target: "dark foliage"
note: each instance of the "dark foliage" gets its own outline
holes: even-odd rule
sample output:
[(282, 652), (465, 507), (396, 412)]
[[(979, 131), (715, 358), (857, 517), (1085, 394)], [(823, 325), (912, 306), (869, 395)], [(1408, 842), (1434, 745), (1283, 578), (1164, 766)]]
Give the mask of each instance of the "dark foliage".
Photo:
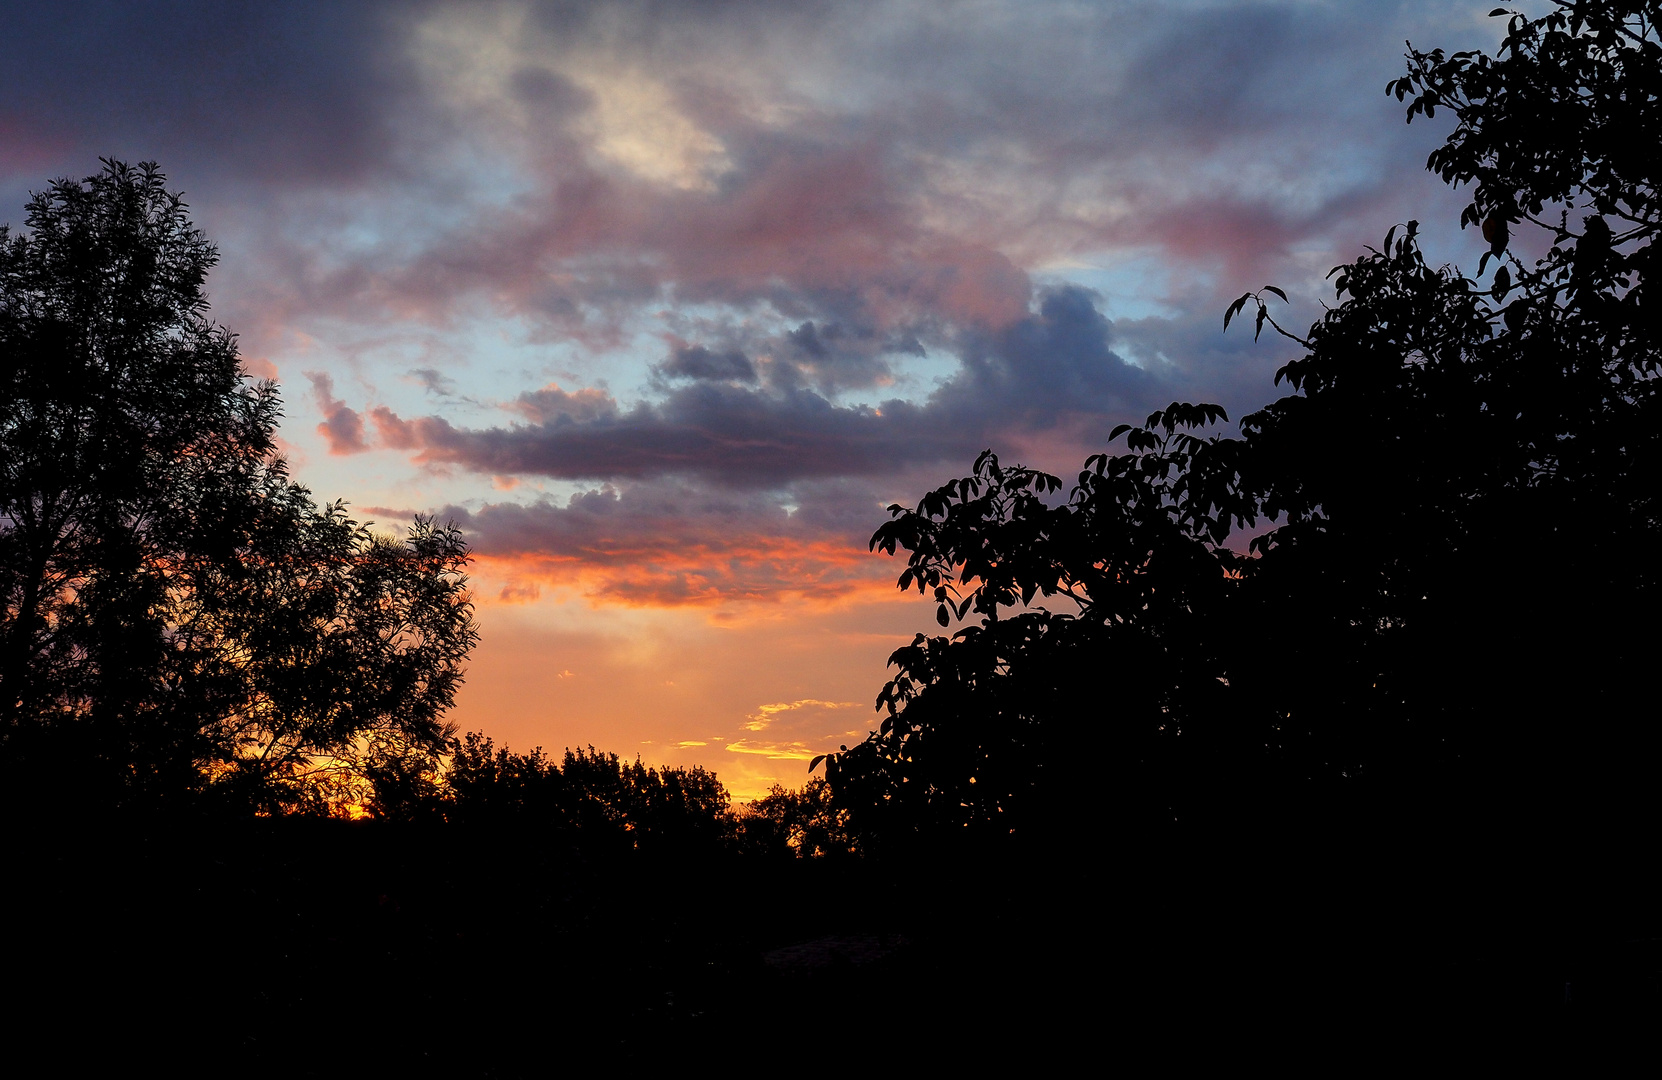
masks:
[(714, 774), (698, 766), (654, 768), (593, 749), (566, 750), (558, 763), (539, 748), (525, 754), (494, 746), (492, 740), (475, 732), (450, 742), (451, 755), (436, 797), (420, 810), (466, 829), (534, 831), (543, 843), (582, 849), (591, 853), (638, 850), (679, 852), (689, 855), (716, 851), (731, 844), (736, 828), (728, 794)]
[(275, 386), (241, 377), (233, 335), (209, 321), (203, 280), (218, 257), (154, 165), (110, 164), (83, 182), (60, 180), (30, 201), (23, 233), (0, 230), (0, 783), (19, 812), (226, 806), (263, 811), (336, 806), (368, 798), (372, 774), (409, 773), (407, 759), (433, 756), (449, 734), (443, 721), (476, 635), (462, 575), (468, 552), (457, 531), (420, 520), (401, 543), (349, 519), (341, 503), (319, 507), (289, 476), (273, 442), (280, 406)]
[[(1241, 297), (1224, 324), (1245, 308), (1306, 351), (1277, 374), (1294, 392), (1242, 420), (1240, 438), (1199, 435), (1224, 418), (1216, 407), (1173, 404), (1124, 434), (1127, 453), (1090, 458), (1067, 500), (1047, 499), (1061, 481), (982, 456), (972, 475), (939, 488), (875, 532), (872, 547), (909, 553), (899, 586), (934, 592), (940, 624), (977, 617), (952, 637), (920, 638), (890, 658), (898, 672), (877, 700), (888, 713), (866, 742), (830, 757), (827, 778), (857, 826), (891, 838), (993, 835), (1188, 819), (1235, 826), (1288, 812), (1342, 830), (1356, 811), (1386, 821), (1491, 819), (1514, 837), (1653, 835), (1657, 797), (1645, 771), (1661, 746), (1645, 711), (1650, 665), (1662, 643), (1654, 623), (1662, 430), (1656, 318), (1646, 299), (1656, 231), (1662, 63), (1657, 4), (1566, 0), (1541, 20), (1512, 15), (1498, 56), (1410, 52), (1408, 74), (1388, 87), (1415, 115), (1451, 111), (1459, 125), (1427, 167), (1473, 193), (1460, 225), (1480, 225), (1490, 246), (1474, 278), (1422, 259), (1416, 221), (1390, 229), (1381, 247), (1334, 271), (1339, 302), (1302, 339), (1277, 325), (1260, 293)], [(1519, 227), (1544, 228), (1548, 254), (1529, 265), (1510, 246)]]
[(768, 795), (747, 804), (737, 820), (739, 849), (749, 853), (776, 856), (790, 855), (803, 858), (844, 857), (860, 853), (859, 839), (850, 827), (848, 811), (833, 806), (829, 784), (823, 778), (811, 778), (800, 791), (791, 791), (775, 783)]
[(450, 827), (475, 835), (499, 834), (532, 837), (543, 847), (602, 858), (635, 851), (658, 857), (707, 857), (721, 853), (769, 859), (844, 857), (858, 853), (858, 840), (848, 827), (848, 812), (832, 808), (828, 784), (813, 778), (798, 792), (777, 785), (763, 798), (735, 807), (716, 775), (701, 767), (653, 767), (593, 749), (566, 750), (560, 760), (546, 755), (540, 747), (524, 754), (495, 744), (489, 737), (472, 731), (449, 742), (443, 762), (419, 761), (420, 772), (377, 777), (377, 795), (368, 808), (380, 820)]

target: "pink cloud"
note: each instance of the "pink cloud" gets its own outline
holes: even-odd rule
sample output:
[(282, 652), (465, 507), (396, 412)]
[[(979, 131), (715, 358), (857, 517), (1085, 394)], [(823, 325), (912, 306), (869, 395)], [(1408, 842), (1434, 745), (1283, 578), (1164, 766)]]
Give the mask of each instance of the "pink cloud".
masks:
[(831, 602), (855, 592), (888, 592), (895, 572), (889, 560), (871, 556), (864, 542), (883, 516), (876, 498), (838, 486), (800, 491), (796, 509), (787, 511), (777, 496), (723, 492), (664, 481), (620, 490), (610, 486), (574, 495), (566, 503), (494, 504), (475, 510), (448, 506), (438, 516), (462, 526), (473, 546), (481, 574), (502, 584), (499, 599), (514, 602), (536, 598), (540, 583), (573, 588), (591, 598), (638, 607), (704, 606), (738, 600), (773, 604), (789, 598)]
[(610, 395), (596, 388), (585, 388), (573, 393), (565, 392), (557, 384), (551, 383), (541, 389), (523, 393), (506, 407), (535, 423), (568, 422), (589, 422), (614, 416), (617, 412), (617, 403)]
[(315, 429), (327, 442), (332, 455), (348, 455), (362, 453), (370, 448), (364, 439), (364, 424), (360, 414), (335, 397), (331, 375), (319, 372), (304, 372), (312, 385), (314, 400), (325, 418)]
[(241, 357), (241, 366), (244, 374), (254, 379), (261, 380), (279, 381), (279, 370), (270, 359)]
[(388, 448), (404, 450), (416, 449), (422, 442), (419, 432), (421, 421), (411, 422), (402, 419), (390, 409), (384, 406), (376, 406), (369, 411), (380, 444)]

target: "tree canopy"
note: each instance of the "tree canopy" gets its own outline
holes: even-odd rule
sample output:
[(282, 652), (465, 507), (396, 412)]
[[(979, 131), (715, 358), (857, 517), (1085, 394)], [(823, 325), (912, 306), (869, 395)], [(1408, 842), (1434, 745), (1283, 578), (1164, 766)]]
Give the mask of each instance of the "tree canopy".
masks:
[(1659, 592), (1651, 554), (1662, 535), (1655, 478), (1662, 461), (1657, 324), (1645, 291), (1657, 228), (1662, 72), (1657, 3), (1563, 0), (1538, 20), (1509, 12), (1499, 55), (1409, 51), (1407, 74), (1387, 85), (1414, 118), (1450, 111), (1458, 124), (1427, 167), (1472, 195), (1459, 226), (1479, 226), (1488, 246), (1475, 275), (1424, 260), (1418, 221), (1390, 227), (1380, 247), (1333, 271), (1338, 302), (1302, 337), (1278, 325), (1262, 289), (1233, 303), (1224, 326), (1245, 309), (1304, 350), (1276, 374), (1292, 392), (1242, 420), (1238, 439), (1211, 433), (1222, 409), (1177, 403), (1117, 432), (1126, 452), (1091, 457), (1064, 501), (1059, 479), (982, 456), (971, 475), (942, 486), (877, 530), (871, 546), (908, 557), (898, 584), (933, 594), (941, 624), (973, 620), (950, 637), (920, 637), (890, 658), (897, 672), (878, 698), (883, 723), (861, 744), (829, 757), (828, 776), (840, 805), (889, 835), (1029, 832), (1083, 812), (1085, 785), (1102, 811), (1132, 818), (1226, 817), (1291, 798), (1308, 812), (1312, 791), (1342, 801), (1357, 793), (1398, 812), (1487, 812), (1563, 827), (1652, 828), (1656, 812), (1642, 763), (1655, 759), (1655, 726), (1630, 710), (1643, 699), (1659, 636), (1648, 613)]
[(363, 800), (375, 771), (405, 757), (438, 754), (450, 732), (443, 720), (477, 635), (464, 577), (468, 551), (457, 530), (420, 519), (401, 542), (350, 519), (341, 502), (320, 506), (290, 476), (273, 440), (281, 409), (277, 387), (242, 376), (233, 334), (209, 320), (204, 282), (218, 256), (154, 164), (108, 163), (85, 181), (60, 180), (32, 198), (20, 233), (0, 226), (0, 753), (11, 798), (96, 805), (232, 803), (265, 810)]
[(654, 768), (593, 749), (566, 750), (559, 762), (547, 756), (538, 748), (526, 754), (496, 747), (491, 739), (475, 732), (452, 741), (441, 792), (417, 810), (441, 814), (446, 820), (467, 827), (537, 830), (544, 842), (585, 843), (590, 849), (712, 851), (728, 840), (734, 824), (726, 791), (715, 775), (699, 766)]

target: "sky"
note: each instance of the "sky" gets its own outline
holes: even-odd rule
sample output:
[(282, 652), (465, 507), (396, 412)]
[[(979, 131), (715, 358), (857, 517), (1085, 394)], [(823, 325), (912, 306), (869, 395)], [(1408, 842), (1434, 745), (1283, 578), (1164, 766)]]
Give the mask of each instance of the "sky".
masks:
[(237, 333), (246, 372), (282, 385), (281, 443), (295, 479), (390, 531), (425, 513), (463, 527), (476, 555), (470, 574), (482, 638), (450, 719), (518, 749), (594, 746), (632, 759), (712, 768), (740, 800), (804, 782), (809, 758), (865, 737), (890, 652), (933, 625), (933, 603), (894, 588), (902, 562), (867, 550), (886, 510), (966, 472), (981, 450), (1070, 478), (1115, 426), (1175, 400), (1220, 402), (1233, 420), (1280, 395), (1272, 377), (1297, 346), (1221, 323), (1230, 300), (1269, 283), (1288, 291), (1285, 325), (1302, 330), (1334, 299), (1326, 272), (1415, 217), (1432, 260), (1475, 265), (1482, 241), (1457, 229), (1461, 200), (1422, 168), (1449, 129), (1445, 116), (1410, 124), (1383, 86), (1402, 72), (1404, 44), (1494, 50), (1503, 30), (1489, 2), (912, 2), (272, 3), (87, 1), (72, 6), (0, 3), (0, 220), (19, 225), (30, 191), (98, 171), (100, 158), (158, 162), (222, 256), (208, 284), (214, 319)]

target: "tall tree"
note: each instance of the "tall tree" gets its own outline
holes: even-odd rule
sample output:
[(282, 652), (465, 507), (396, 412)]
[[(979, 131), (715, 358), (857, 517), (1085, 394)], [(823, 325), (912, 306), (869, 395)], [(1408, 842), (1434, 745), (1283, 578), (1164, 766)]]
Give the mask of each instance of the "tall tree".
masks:
[[(1410, 51), (1407, 75), (1387, 86), (1416, 116), (1452, 111), (1458, 126), (1427, 167), (1473, 194), (1459, 224), (1479, 226), (1489, 248), (1473, 276), (1423, 260), (1416, 221), (1390, 229), (1380, 249), (1335, 270), (1339, 303), (1301, 338), (1276, 324), (1262, 292), (1240, 297), (1224, 321), (1246, 309), (1306, 350), (1277, 374), (1294, 392), (1241, 421), (1241, 439), (1189, 435), (1221, 417), (1208, 406), (1172, 406), (1125, 433), (1129, 454), (1092, 457), (1065, 504), (1038, 498), (1060, 482), (983, 457), (971, 475), (893, 512), (872, 546), (909, 552), (900, 587), (934, 588), (943, 627), (973, 612), (980, 619), (950, 638), (920, 638), (890, 660), (900, 670), (878, 700), (890, 713), (865, 743), (832, 757), (827, 778), (851, 813), (907, 831), (997, 823), (996, 833), (1051, 819), (1088, 750), (1139, 814), (1230, 813), (1272, 790), (1363, 791), (1403, 808), (1405, 792), (1437, 790), (1436, 806), (1530, 816), (1534, 826), (1654, 827), (1657, 803), (1643, 772), (1659, 747), (1654, 725), (1637, 713), (1662, 636), (1654, 629), (1662, 428), (1657, 323), (1646, 294), (1659, 218), (1662, 68), (1657, 2), (1561, 0), (1539, 20), (1510, 13), (1499, 55)], [(1529, 264), (1514, 249), (1522, 228), (1544, 229), (1545, 255)], [(1238, 552), (1229, 534), (1264, 519), (1276, 525)]]
[(462, 571), (469, 556), (457, 531), (420, 520), (401, 543), (350, 520), (341, 503), (320, 507), (289, 476), (273, 440), (281, 408), (275, 385), (242, 377), (233, 334), (208, 319), (204, 282), (218, 256), (154, 164), (110, 163), (82, 182), (60, 180), (30, 201), (22, 233), (0, 226), (0, 745), (12, 797), (52, 797), (88, 805), (193, 801), (213, 795), (265, 807), (358, 798), (376, 762), (440, 751), (449, 732), (443, 722), (476, 635)]

